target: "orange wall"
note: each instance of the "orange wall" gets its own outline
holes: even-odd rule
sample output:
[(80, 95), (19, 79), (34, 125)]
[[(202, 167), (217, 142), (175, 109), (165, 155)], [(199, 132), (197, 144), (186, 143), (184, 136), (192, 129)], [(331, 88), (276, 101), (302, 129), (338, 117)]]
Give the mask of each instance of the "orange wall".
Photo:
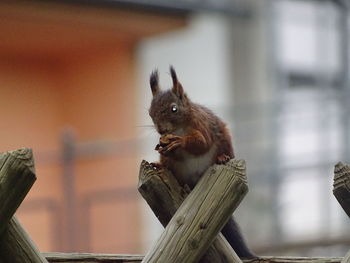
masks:
[[(18, 61), (10, 62), (0, 58), (0, 88), (1, 92), (0, 101), (2, 115), (2, 119), (0, 133), (0, 141), (1, 151), (11, 150), (22, 147), (32, 147), (35, 153), (48, 149), (58, 150), (58, 139), (61, 123), (58, 104), (58, 90), (52, 77), (54, 74), (54, 67), (42, 61)], [(31, 197), (44, 196), (50, 193), (59, 192), (46, 187), (52, 183), (56, 185), (55, 178), (56, 180), (57, 167), (50, 165), (43, 165), (36, 168), (39, 179), (30, 193)], [(44, 170), (47, 175), (43, 176)]]
[[(57, 59), (41, 60), (30, 59), (20, 60), (0, 59), (0, 101), (2, 116), (0, 135), (0, 146), (2, 151), (23, 147), (32, 147), (37, 158), (36, 166), (38, 179), (36, 183), (19, 212), (19, 218), (42, 251), (63, 250), (71, 250), (65, 246), (65, 232), (53, 228), (67, 225), (64, 213), (62, 174), (62, 168), (59, 161), (56, 157), (50, 159), (49, 153), (54, 152), (59, 153), (61, 132), (65, 126), (73, 127), (78, 141), (92, 141), (105, 139), (116, 140), (131, 139), (136, 137), (135, 130), (135, 101), (136, 95), (133, 54), (133, 45), (122, 42), (111, 48), (88, 53), (72, 54)], [(136, 189), (138, 164), (135, 149), (132, 155), (110, 155), (93, 159), (78, 159), (74, 166), (75, 188), (78, 197), (76, 201), (77, 206), (76, 223), (77, 243), (73, 250), (100, 252), (129, 253), (138, 252), (139, 227), (137, 200), (119, 201), (115, 199), (92, 202), (90, 208), (84, 209), (80, 206), (92, 192), (117, 189), (121, 187)], [(34, 208), (27, 204), (38, 198), (52, 201), (54, 205), (53, 211), (41, 206)]]
[[(62, 64), (62, 75), (65, 77), (59, 79), (59, 84), (62, 90), (61, 95), (61, 102), (65, 107), (61, 109), (66, 123), (74, 123), (83, 139), (87, 139), (98, 136), (129, 137), (133, 135), (130, 131), (131, 126), (134, 126), (135, 116), (133, 115), (135, 91), (135, 80), (132, 47), (126, 43), (121, 43), (113, 49), (107, 51), (103, 50), (83, 56), (71, 56)], [(98, 104), (94, 105), (95, 100)]]

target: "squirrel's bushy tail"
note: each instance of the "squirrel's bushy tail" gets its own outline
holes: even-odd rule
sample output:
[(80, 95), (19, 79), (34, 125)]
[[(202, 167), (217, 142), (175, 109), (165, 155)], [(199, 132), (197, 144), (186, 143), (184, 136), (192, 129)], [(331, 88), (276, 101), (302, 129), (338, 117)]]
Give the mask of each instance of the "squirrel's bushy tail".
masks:
[(231, 217), (224, 227), (221, 232), (234, 250), (240, 258), (248, 259), (257, 258), (257, 256), (248, 248), (242, 235), (239, 227), (233, 217)]

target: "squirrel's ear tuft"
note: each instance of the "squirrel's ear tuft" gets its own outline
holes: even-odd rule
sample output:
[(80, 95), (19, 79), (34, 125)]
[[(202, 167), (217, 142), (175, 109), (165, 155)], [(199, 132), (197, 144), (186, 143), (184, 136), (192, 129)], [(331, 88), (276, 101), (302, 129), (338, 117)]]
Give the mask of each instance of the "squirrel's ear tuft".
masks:
[(152, 95), (154, 96), (158, 93), (160, 89), (159, 88), (159, 79), (158, 70), (156, 69), (151, 73), (150, 78), (150, 86), (152, 91)]
[(178, 84), (178, 80), (177, 77), (176, 72), (173, 66), (171, 64), (170, 68), (170, 72), (173, 82), (174, 86), (177, 82)]
[(182, 86), (180, 82), (178, 81), (177, 76), (175, 70), (173, 66), (170, 66), (170, 73), (173, 81), (173, 85), (172, 92), (176, 95), (181, 99), (184, 97), (184, 91)]

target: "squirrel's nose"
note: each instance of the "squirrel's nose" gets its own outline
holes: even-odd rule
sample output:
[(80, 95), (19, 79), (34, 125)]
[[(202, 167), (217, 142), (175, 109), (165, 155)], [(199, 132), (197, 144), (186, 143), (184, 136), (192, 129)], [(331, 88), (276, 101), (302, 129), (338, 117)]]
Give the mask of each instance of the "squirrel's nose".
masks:
[(169, 131), (164, 127), (162, 127), (158, 126), (158, 130), (159, 134), (161, 134), (162, 135), (167, 133)]
[(169, 133), (170, 129), (168, 128), (170, 128), (169, 125), (165, 124), (158, 124), (156, 127), (159, 134), (163, 135)]
[(162, 135), (166, 133), (167, 132), (166, 129), (159, 129), (159, 133)]

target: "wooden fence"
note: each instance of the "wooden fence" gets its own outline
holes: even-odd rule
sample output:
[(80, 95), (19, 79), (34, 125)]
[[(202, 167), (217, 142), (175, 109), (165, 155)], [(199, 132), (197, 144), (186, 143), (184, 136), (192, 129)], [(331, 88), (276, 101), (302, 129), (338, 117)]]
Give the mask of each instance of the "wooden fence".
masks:
[[(161, 169), (155, 169), (146, 161), (141, 162), (138, 189), (153, 211), (165, 229), (157, 242), (145, 256), (137, 255), (122, 255), (75, 253), (41, 253), (27, 234), (14, 215), (16, 210), (24, 199), (36, 179), (32, 151), (27, 148), (0, 154), (0, 263), (78, 262), (82, 263), (105, 262), (111, 262), (176, 263), (208, 262), (217, 263), (235, 263), (242, 262), (221, 234), (220, 230), (244, 197), (248, 190), (245, 172), (245, 162), (241, 160), (232, 160), (225, 165), (214, 165), (206, 172), (191, 193), (188, 188), (181, 187), (168, 171)], [(334, 194), (346, 213), (350, 216), (350, 167), (339, 162), (335, 167), (334, 188)], [(350, 263), (350, 252), (343, 258), (308, 258), (264, 257), (252, 260), (243, 260), (243, 262), (290, 263), (294, 262), (303, 263)]]

